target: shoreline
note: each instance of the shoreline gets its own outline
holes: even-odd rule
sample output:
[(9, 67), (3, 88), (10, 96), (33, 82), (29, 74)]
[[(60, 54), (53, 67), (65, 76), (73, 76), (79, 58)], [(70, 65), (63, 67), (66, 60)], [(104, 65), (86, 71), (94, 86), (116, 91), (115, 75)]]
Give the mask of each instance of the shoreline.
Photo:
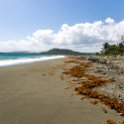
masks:
[(26, 58), (12, 59), (8, 60), (10, 59), (6, 60), (2, 60), (2, 62), (0, 59), (0, 67), (7, 67), (17, 65), (30, 64), (38, 62), (47, 61), (57, 59), (65, 58), (67, 56), (61, 55), (57, 55), (55, 56), (50, 56), (48, 57), (46, 56), (34, 58)]
[[(80, 100), (82, 96), (78, 95), (76, 95), (76, 93), (73, 88), (74, 87), (68, 88), (70, 85), (69, 83), (70, 77), (68, 77), (63, 80), (61, 76), (63, 72), (66, 65), (64, 64), (65, 59), (55, 59), (57, 60), (44, 61), (30, 64), (22, 65), (16, 65), (12, 67), (10, 67), (0, 68), (0, 123), (3, 124), (35, 124), (33, 123), (40, 124), (76, 124), (82, 124), (80, 123), (87, 124), (97, 124), (106, 123), (107, 118), (108, 119), (112, 119), (116, 121), (118, 121), (124, 119), (115, 112), (115, 111), (110, 109), (106, 106), (100, 103), (99, 104), (95, 106), (90, 103), (93, 100), (87, 99), (83, 100)], [(103, 108), (106, 108), (108, 111), (108, 113), (103, 113)]]

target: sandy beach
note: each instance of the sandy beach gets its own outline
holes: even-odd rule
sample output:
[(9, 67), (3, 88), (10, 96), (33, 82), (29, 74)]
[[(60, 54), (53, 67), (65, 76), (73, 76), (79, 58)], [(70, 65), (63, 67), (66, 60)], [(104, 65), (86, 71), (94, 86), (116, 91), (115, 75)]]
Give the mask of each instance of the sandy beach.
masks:
[[(57, 59), (55, 60), (45, 61), (41, 62), (23, 65), (19, 65), (7, 67), (0, 68), (0, 124), (106, 124), (106, 119), (111, 119), (117, 122), (123, 119), (116, 111), (111, 109), (103, 104), (99, 103), (96, 105), (91, 104), (92, 99), (87, 99), (81, 100), (82, 95), (77, 95), (73, 88), (67, 88), (70, 86), (68, 81), (70, 80), (66, 77), (63, 81), (62, 78), (62, 73), (65, 66), (64, 59)], [(107, 113), (103, 112), (103, 108), (107, 109)]]

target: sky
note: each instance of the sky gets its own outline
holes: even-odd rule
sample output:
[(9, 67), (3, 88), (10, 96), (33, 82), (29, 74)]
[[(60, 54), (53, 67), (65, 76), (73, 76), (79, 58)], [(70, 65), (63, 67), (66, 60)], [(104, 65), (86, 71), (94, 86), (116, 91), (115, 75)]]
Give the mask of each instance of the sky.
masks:
[(82, 52), (96, 52), (100, 51), (104, 42), (115, 43), (120, 42), (120, 38), (124, 33), (124, 9), (123, 4), (124, 6), (124, 0), (0, 0), (0, 52), (20, 51), (39, 52), (48, 50), (52, 48), (66, 48)]

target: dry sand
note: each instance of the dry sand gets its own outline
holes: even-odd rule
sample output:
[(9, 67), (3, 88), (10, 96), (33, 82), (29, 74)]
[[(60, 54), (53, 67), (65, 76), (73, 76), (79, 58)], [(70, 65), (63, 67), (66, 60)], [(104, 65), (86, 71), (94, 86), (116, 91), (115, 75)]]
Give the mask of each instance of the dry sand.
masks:
[[(77, 95), (75, 95), (75, 91), (71, 88), (67, 88), (69, 85), (68, 80), (70, 79), (61, 80), (61, 73), (63, 72), (63, 68), (64, 64), (63, 59), (56, 59), (58, 60), (53, 60), (36, 63), (24, 65), (22, 65), (7, 67), (0, 68), (0, 124), (105, 124), (106, 120), (108, 119), (112, 119), (117, 121), (123, 119), (113, 110), (112, 110), (100, 103), (96, 105), (93, 105), (90, 103), (91, 99), (89, 100), (85, 99), (83, 101), (79, 99), (83, 96)], [(103, 108), (107, 109), (107, 113), (103, 113)]]

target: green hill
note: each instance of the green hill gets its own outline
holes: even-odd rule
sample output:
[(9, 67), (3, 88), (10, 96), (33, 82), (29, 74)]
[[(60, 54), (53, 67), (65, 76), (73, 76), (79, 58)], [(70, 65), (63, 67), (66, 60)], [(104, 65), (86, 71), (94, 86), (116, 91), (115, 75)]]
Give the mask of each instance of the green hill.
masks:
[(50, 51), (42, 52), (42, 54), (46, 54), (57, 55), (88, 55), (88, 53), (84, 53), (78, 52), (71, 50), (67, 49), (63, 49), (53, 48), (55, 49), (48, 50)]

